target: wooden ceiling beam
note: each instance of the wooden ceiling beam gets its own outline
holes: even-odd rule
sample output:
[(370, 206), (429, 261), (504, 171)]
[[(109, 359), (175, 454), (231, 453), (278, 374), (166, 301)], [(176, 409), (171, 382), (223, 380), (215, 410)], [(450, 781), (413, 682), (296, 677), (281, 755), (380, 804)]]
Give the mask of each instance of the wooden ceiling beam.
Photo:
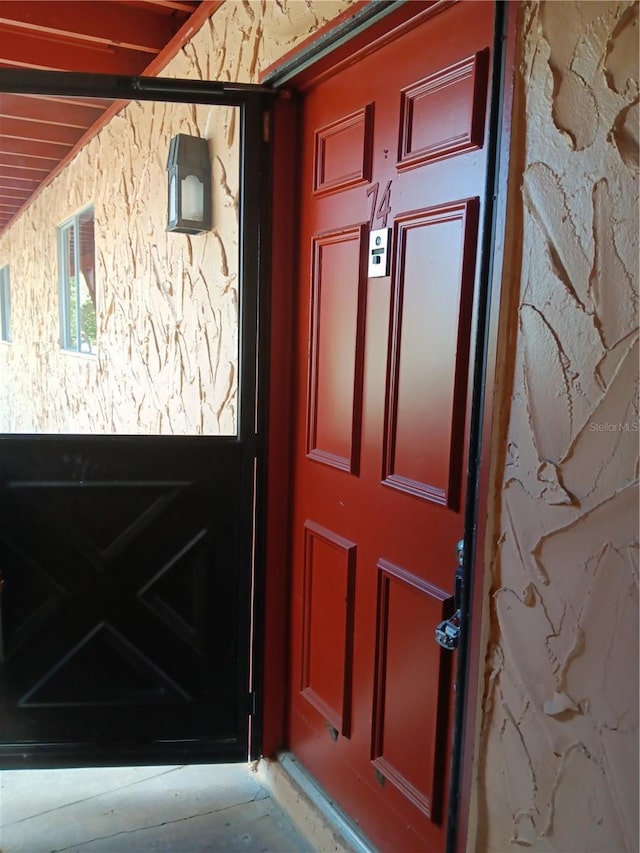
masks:
[(0, 162), (0, 175), (4, 175), (8, 177), (27, 178), (31, 175), (37, 177), (37, 176), (44, 177), (47, 175), (50, 170), (44, 169), (31, 169), (20, 166), (17, 166), (9, 164), (4, 164)]
[(29, 97), (48, 100), (57, 102), (63, 104), (71, 104), (75, 106), (79, 106), (86, 107), (100, 111), (105, 109), (113, 102), (109, 100), (98, 98), (91, 98), (82, 96), (48, 95), (39, 95), (21, 94), (20, 97)]
[(201, 0), (197, 8), (159, 55), (155, 57), (142, 73), (149, 76), (157, 76), (178, 53), (200, 28), (215, 12), (225, 0)]
[(102, 102), (101, 107), (91, 107), (68, 102), (64, 102), (41, 96), (26, 96), (0, 93), (0, 116), (17, 117), (27, 121), (42, 122), (84, 129), (98, 118), (109, 102)]
[(3, 184), (6, 187), (10, 187), (14, 189), (29, 189), (34, 184), (38, 184), (41, 180), (37, 176), (31, 176), (15, 178), (5, 178)]
[(5, 178), (0, 179), (0, 189), (21, 190), (27, 190), (29, 193), (41, 182), (38, 178), (31, 181), (23, 181), (15, 179)]
[[(32, 194), (34, 185), (29, 185), (27, 191), (22, 191), (10, 189), (4, 189), (0, 191), (1, 197), (9, 196), (13, 197), (16, 195), (21, 198), (28, 197)], [(15, 177), (13, 173), (6, 172), (0, 168), (0, 182), (4, 180), (9, 180)], [(37, 186), (48, 176), (44, 173), (37, 173)]]
[[(40, 183), (40, 177), (31, 175), (19, 178), (6, 178), (4, 185), (7, 186), (11, 186), (14, 190), (29, 189), (30, 185)], [(9, 184), (6, 182), (8, 181), (12, 182)]]
[(13, 179), (21, 182), (27, 187), (29, 183), (36, 182), (36, 183), (43, 179), (47, 172), (43, 171), (36, 172), (24, 170), (16, 170), (9, 166), (0, 166), (0, 178)]
[(1, 192), (2, 192), (0, 203), (7, 207), (16, 207), (28, 200), (32, 192), (26, 193), (20, 193), (17, 191), (5, 188), (2, 188)]
[(34, 140), (72, 147), (84, 133), (82, 129), (19, 119), (0, 116), (0, 135), (17, 139)]
[[(3, 175), (0, 172), (0, 187), (2, 187), (2, 197), (17, 198), (25, 199), (30, 196), (33, 190), (33, 185), (29, 184), (24, 187), (13, 187), (6, 183), (12, 180), (12, 179)], [(40, 183), (42, 179), (38, 179), (36, 184)]]
[[(141, 6), (152, 6), (168, 10), (182, 12), (188, 15), (192, 14), (197, 7), (198, 3), (190, 2), (186, 0), (137, 0), (137, 4)], [(117, 0), (123, 5), (129, 5), (128, 0)]]
[(21, 152), (17, 154), (0, 152), (0, 168), (7, 167), (38, 171), (43, 171), (47, 172), (51, 171), (52, 165), (55, 161), (53, 157), (50, 159), (26, 156)]
[(152, 9), (129, 7), (125, 9), (107, 0), (92, 2), (90, 12), (82, 14), (77, 1), (62, 0), (34, 3), (23, 3), (12, 0), (0, 0), (0, 23), (34, 33), (46, 34), (89, 43), (115, 46), (152, 54), (158, 53), (179, 27), (180, 21), (166, 15), (158, 14)]
[(29, 198), (23, 199), (8, 199), (2, 198), (0, 202), (3, 208), (2, 213), (10, 213), (12, 209), (17, 210), (29, 204)]
[(130, 51), (114, 47), (100, 46), (66, 42), (59, 39), (37, 37), (0, 25), (0, 65), (17, 68), (34, 68), (44, 70), (59, 70), (80, 72), (89, 74), (98, 73), (133, 76), (139, 74), (149, 59), (149, 54)]
[(0, 136), (0, 153), (5, 153), (22, 155), (48, 159), (51, 163), (52, 169), (61, 158), (65, 157), (69, 150), (68, 146), (59, 146), (52, 143), (43, 143), (32, 140), (23, 140)]

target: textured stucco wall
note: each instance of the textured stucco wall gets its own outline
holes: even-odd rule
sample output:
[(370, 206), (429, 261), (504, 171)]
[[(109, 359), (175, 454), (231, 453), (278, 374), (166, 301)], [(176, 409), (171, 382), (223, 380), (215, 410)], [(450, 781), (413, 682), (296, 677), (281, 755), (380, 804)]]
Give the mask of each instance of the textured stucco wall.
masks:
[[(35, 202), (0, 242), (0, 266), (10, 263), (12, 288), (12, 344), (0, 344), (0, 432), (63, 432), (193, 434), (234, 433), (237, 388), (238, 124), (236, 110), (166, 104), (133, 103), (115, 117)], [(264, 68), (350, 5), (351, 0), (284, 0), (280, 2), (239, 2), (228, 0), (163, 71), (164, 76), (254, 82)], [(94, 358), (67, 354), (59, 348), (57, 225), (90, 202), (95, 206), (98, 353)], [(213, 163), (214, 229), (198, 237), (166, 233), (166, 160), (170, 138), (180, 131), (208, 138)]]
[(623, 2), (527, 3), (521, 12), (520, 87), (524, 97), (516, 108), (515, 123), (524, 130), (524, 172), (514, 176), (523, 189), (509, 219), (522, 221), (522, 269), (504, 284), (507, 291), (519, 290), (505, 327), (505, 395), (499, 417), (507, 421), (498, 474), (490, 597), (490, 625), (479, 752), (474, 850), (500, 852), (525, 848), (572, 853), (638, 851), (638, 175), (638, 6)]

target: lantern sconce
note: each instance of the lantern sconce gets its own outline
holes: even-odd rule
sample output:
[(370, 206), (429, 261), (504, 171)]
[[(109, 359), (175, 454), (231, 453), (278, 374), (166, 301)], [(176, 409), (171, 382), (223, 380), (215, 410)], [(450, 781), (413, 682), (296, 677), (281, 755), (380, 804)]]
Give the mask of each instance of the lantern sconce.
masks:
[(168, 181), (168, 218), (167, 231), (191, 234), (202, 233), (211, 230), (212, 187), (211, 166), (207, 139), (181, 134), (171, 139), (167, 163)]

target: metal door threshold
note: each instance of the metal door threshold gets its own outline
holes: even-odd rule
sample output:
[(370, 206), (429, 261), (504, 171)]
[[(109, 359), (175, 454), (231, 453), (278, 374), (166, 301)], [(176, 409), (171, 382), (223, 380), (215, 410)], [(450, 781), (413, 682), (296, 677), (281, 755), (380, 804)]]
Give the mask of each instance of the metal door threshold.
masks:
[(377, 853), (378, 849), (363, 835), (360, 829), (331, 799), (318, 783), (290, 752), (280, 752), (275, 759), (262, 759), (256, 767), (260, 781), (287, 814), (296, 827), (317, 851), (334, 851), (338, 853)]

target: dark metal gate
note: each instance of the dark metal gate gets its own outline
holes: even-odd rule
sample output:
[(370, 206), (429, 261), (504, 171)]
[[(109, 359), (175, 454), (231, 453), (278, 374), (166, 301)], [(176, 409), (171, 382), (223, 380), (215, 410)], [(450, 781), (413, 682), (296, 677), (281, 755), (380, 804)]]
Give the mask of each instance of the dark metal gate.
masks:
[(260, 259), (268, 181), (263, 126), (270, 99), (260, 87), (150, 78), (121, 78), (0, 70), (0, 91), (199, 103), (238, 107), (241, 119), (240, 214), (239, 398), (237, 435), (228, 437), (181, 437), (9, 435), (0, 436), (0, 548), (3, 585), (0, 600), (0, 767), (18, 767), (246, 760), (259, 754), (259, 725), (249, 723), (259, 710), (259, 671), (251, 667), (252, 643), (259, 642), (261, 618), (260, 532), (254, 520), (260, 517), (262, 471), (261, 412), (257, 406), (259, 309), (264, 266)]

